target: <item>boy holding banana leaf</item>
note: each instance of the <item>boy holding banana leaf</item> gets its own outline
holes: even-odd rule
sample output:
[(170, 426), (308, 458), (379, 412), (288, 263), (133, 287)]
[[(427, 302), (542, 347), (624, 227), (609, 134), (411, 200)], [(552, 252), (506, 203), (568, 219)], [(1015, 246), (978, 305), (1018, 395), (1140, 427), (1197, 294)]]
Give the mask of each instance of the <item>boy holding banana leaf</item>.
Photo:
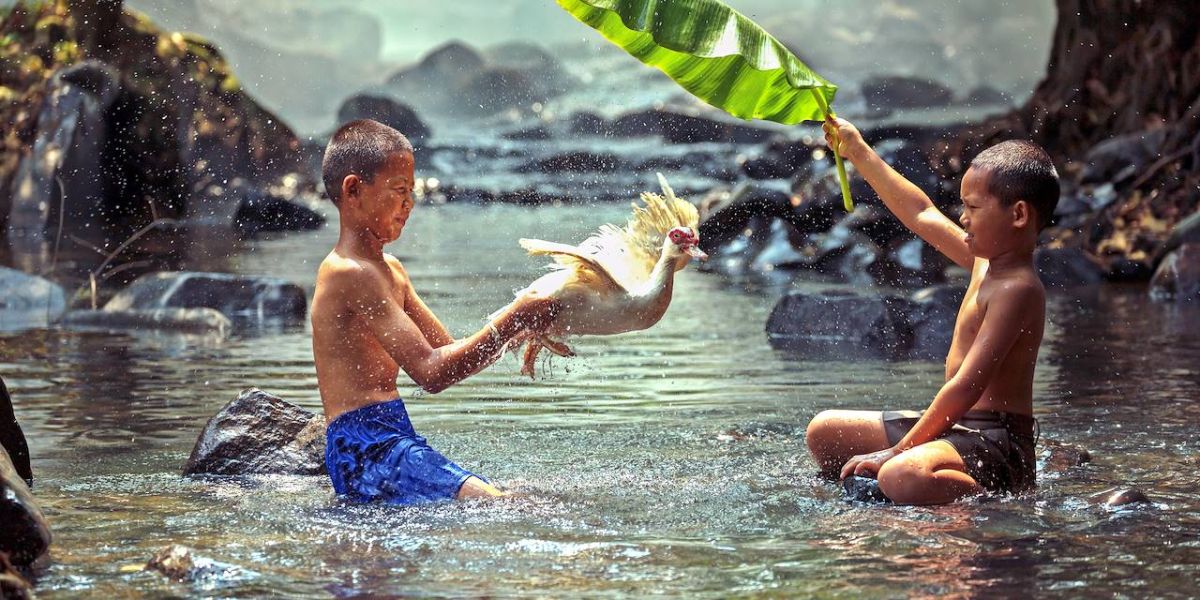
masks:
[(701, 100), (738, 118), (768, 120), (786, 124), (825, 119), (827, 136), (835, 154), (845, 208), (854, 210), (842, 158), (849, 158), (888, 206), (907, 226), (961, 266), (972, 270), (972, 279), (958, 317), (946, 366), (946, 383), (925, 413), (825, 411), (809, 425), (807, 443), (824, 472), (878, 476), (879, 487), (893, 501), (910, 504), (943, 503), (984, 490), (1019, 490), (1034, 484), (1034, 422), (1032, 418), (1032, 379), (1044, 321), (1044, 291), (1031, 263), (1039, 229), (1051, 218), (1059, 193), (1056, 169), (1042, 148), (1026, 142), (1005, 142), (980, 154), (962, 181), (963, 212), (961, 228), (935, 208), (925, 194), (882, 162), (853, 126), (832, 113), (837, 86), (817, 74), (768, 32), (719, 0), (555, 0), (566, 11), (648, 66), (657, 68)]
[(907, 227), (959, 265), (971, 270), (971, 280), (958, 314), (945, 367), (945, 382), (926, 411), (822, 411), (808, 426), (806, 442), (822, 470), (831, 475), (877, 477), (879, 492), (900, 504), (940, 504), (982, 492), (1019, 492), (1035, 485), (1035, 422), (1032, 416), (1032, 381), (1045, 318), (1045, 292), (1032, 263), (1040, 229), (1051, 220), (1059, 195), (1058, 175), (1046, 151), (1029, 141), (1005, 141), (983, 151), (972, 162), (961, 183), (963, 211), (958, 224), (939, 211), (921, 190), (884, 163), (847, 120), (830, 118), (824, 126), (827, 142), (854, 165), (886, 205)]

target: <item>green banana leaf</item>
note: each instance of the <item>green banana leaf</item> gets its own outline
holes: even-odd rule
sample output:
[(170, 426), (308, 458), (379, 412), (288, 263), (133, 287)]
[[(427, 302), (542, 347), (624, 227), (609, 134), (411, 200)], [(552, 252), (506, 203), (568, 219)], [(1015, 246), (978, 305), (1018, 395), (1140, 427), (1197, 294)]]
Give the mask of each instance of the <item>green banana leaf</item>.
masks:
[[(739, 118), (768, 120), (784, 124), (823, 120), (832, 113), (830, 109), (838, 88), (810, 69), (777, 40), (748, 18), (718, 0), (555, 0), (568, 12), (647, 65), (658, 68), (698, 98)], [(854, 210), (843, 163), (835, 149), (835, 156), (846, 210)]]

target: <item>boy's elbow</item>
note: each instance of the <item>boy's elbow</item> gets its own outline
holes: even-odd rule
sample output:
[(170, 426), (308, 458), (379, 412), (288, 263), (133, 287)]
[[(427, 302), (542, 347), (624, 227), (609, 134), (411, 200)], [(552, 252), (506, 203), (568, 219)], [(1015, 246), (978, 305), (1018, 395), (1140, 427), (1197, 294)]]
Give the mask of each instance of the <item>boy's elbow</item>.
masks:
[(432, 394), (437, 394), (450, 386), (447, 383), (438, 381), (427, 381), (427, 382), (417, 384), (426, 392)]

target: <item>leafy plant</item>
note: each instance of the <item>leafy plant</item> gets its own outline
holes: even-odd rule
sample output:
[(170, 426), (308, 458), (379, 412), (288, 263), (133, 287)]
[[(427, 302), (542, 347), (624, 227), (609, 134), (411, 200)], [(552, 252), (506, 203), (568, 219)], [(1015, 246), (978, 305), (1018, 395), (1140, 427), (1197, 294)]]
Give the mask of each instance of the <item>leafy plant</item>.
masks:
[[(739, 118), (768, 120), (784, 124), (823, 120), (833, 114), (830, 108), (836, 94), (837, 87), (810, 69), (781, 43), (751, 20), (718, 0), (555, 0), (568, 12), (647, 65), (658, 68), (698, 98)], [(834, 149), (845, 207), (849, 212), (853, 207), (842, 159)]]

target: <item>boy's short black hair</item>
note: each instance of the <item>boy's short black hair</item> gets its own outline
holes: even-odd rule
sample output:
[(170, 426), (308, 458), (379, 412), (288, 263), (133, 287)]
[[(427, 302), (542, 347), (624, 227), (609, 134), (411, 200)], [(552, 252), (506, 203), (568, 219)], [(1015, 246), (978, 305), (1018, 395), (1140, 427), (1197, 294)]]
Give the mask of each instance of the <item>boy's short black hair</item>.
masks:
[(393, 128), (371, 119), (362, 119), (343, 124), (331, 137), (324, 154), (322, 164), (322, 177), (326, 193), (335, 205), (339, 205), (343, 180), (353, 173), (369, 184), (390, 157), (398, 153), (413, 153), (413, 146), (405, 136)]
[(970, 166), (978, 170), (987, 172), (986, 186), (989, 193), (997, 197), (1004, 206), (1010, 206), (1019, 200), (1025, 200), (1033, 206), (1037, 214), (1039, 230), (1051, 223), (1060, 195), (1059, 178), (1053, 162), (1047, 152), (1040, 145), (1024, 140), (1008, 140), (986, 149), (973, 159)]

